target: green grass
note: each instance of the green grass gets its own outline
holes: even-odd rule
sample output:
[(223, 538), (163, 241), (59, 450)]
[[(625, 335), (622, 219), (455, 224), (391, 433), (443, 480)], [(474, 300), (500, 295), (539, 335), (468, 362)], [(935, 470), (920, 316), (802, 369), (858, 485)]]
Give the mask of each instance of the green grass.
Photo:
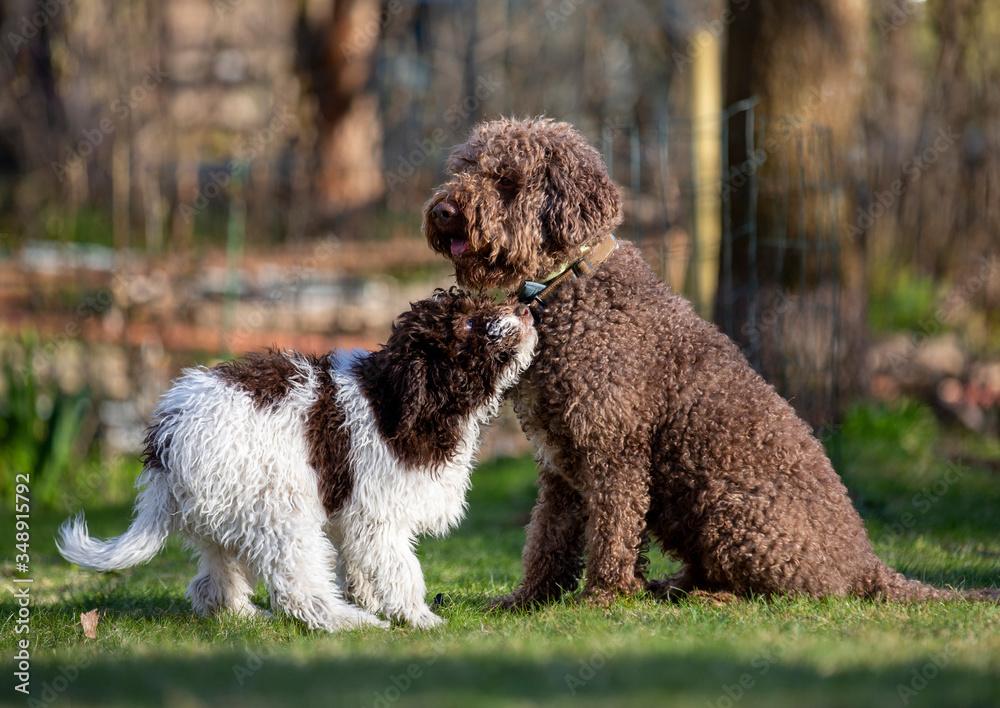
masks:
[(868, 309), (869, 324), (875, 332), (916, 332), (922, 335), (936, 334), (944, 328), (936, 308), (942, 288), (931, 278), (913, 273), (904, 269), (894, 269), (889, 272), (875, 274)]
[[(52, 540), (60, 515), (36, 510), (32, 518), (33, 593), (33, 698), (45, 699), (45, 686), (66, 705), (367, 705), (672, 705), (727, 708), (762, 705), (991, 706), (1000, 702), (1000, 606), (959, 602), (908, 606), (852, 600), (752, 600), (717, 606), (695, 599), (671, 605), (640, 597), (620, 602), (607, 611), (575, 604), (572, 599), (529, 615), (493, 615), (483, 611), (488, 598), (509, 589), (518, 577), (523, 528), (534, 496), (533, 467), (526, 459), (489, 463), (476, 472), (467, 522), (448, 539), (423, 541), (420, 551), (431, 597), (441, 592), (446, 626), (426, 633), (402, 627), (329, 636), (309, 632), (290, 620), (196, 619), (191, 614), (182, 593), (195, 568), (176, 542), (148, 565), (105, 577), (74, 568), (57, 558)], [(907, 573), (937, 583), (968, 586), (1000, 585), (1000, 481), (995, 470), (1000, 446), (989, 441), (966, 442), (941, 433), (921, 409), (866, 409), (853, 412), (841, 430), (844, 476), (866, 518), (880, 555)], [(127, 506), (87, 508), (92, 530), (99, 535), (119, 534), (128, 521)], [(78, 613), (95, 608), (103, 612), (96, 641), (83, 638)], [(5, 659), (11, 656), (14, 607), (7, 596), (2, 609)], [(666, 572), (673, 563), (655, 556), (653, 572)], [(956, 447), (966, 454), (961, 465), (948, 461)]]

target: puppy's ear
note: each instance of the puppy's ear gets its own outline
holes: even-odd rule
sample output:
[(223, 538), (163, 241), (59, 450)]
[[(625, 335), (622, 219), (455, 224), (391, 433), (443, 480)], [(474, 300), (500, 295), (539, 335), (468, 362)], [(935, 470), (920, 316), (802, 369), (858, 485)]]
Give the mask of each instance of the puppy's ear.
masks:
[(622, 221), (622, 202), (618, 187), (611, 181), (600, 154), (579, 135), (570, 135), (552, 143), (546, 150), (547, 156), (546, 188), (547, 198), (542, 215), (543, 234), (546, 245), (567, 248), (583, 244), (612, 232)]
[[(379, 403), (381, 420), (386, 437), (390, 439), (412, 430), (415, 422), (420, 416), (426, 403), (428, 393), (426, 388), (427, 366), (424, 359), (409, 357), (403, 366), (393, 367), (388, 378), (388, 383), (382, 391)], [(404, 407), (408, 414), (404, 416)]]

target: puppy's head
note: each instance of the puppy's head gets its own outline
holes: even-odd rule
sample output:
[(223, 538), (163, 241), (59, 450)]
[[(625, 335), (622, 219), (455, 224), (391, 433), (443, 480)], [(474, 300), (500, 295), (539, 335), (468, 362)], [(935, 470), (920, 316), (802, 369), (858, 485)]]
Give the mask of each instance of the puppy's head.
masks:
[(446, 165), (450, 176), (425, 205), (423, 231), (431, 247), (454, 261), (458, 282), (465, 287), (515, 289), (524, 279), (541, 279), (565, 262), (578, 257), (582, 246), (593, 244), (614, 230), (621, 222), (621, 197), (598, 152), (570, 124), (539, 118), (522, 120), (502, 119), (478, 124), (465, 143), (455, 148)]
[(394, 323), (386, 348), (395, 354), (396, 361), (405, 362), (408, 377), (424, 377), (426, 390), (442, 396), (470, 402), (474, 405), (494, 398), (515, 383), (518, 376), (530, 365), (537, 341), (537, 337), (531, 315), (524, 305), (511, 302), (499, 304), (484, 296), (472, 296), (456, 288), (436, 291), (432, 297), (413, 303), (410, 310), (400, 315)]

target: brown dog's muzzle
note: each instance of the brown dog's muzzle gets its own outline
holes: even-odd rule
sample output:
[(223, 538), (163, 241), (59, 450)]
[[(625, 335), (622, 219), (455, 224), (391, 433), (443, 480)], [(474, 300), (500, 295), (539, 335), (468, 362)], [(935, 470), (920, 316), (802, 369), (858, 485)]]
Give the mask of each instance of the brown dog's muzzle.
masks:
[(431, 211), (431, 215), (438, 227), (443, 230), (450, 230), (450, 224), (454, 218), (460, 215), (457, 206), (446, 199), (438, 203)]
[(431, 207), (427, 216), (432, 228), (432, 245), (442, 252), (450, 254), (453, 258), (463, 255), (468, 249), (469, 243), (467, 231), (467, 222), (464, 215), (458, 205), (446, 196)]

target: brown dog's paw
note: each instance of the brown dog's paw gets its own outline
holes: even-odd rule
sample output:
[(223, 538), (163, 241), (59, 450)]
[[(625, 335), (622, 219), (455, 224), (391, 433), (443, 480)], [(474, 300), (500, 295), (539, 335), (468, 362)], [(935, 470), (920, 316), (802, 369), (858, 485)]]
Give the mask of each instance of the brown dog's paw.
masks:
[(639, 578), (634, 578), (627, 582), (610, 586), (587, 586), (579, 597), (579, 601), (590, 606), (607, 608), (618, 598), (630, 596), (643, 592), (646, 586)]
[(686, 596), (692, 600), (715, 606), (723, 606), (737, 601), (740, 598), (735, 594), (728, 591), (717, 591), (699, 590), (695, 589)]
[(591, 607), (602, 608), (609, 608), (613, 603), (620, 593), (607, 589), (595, 589), (587, 588), (578, 597), (578, 602)]

